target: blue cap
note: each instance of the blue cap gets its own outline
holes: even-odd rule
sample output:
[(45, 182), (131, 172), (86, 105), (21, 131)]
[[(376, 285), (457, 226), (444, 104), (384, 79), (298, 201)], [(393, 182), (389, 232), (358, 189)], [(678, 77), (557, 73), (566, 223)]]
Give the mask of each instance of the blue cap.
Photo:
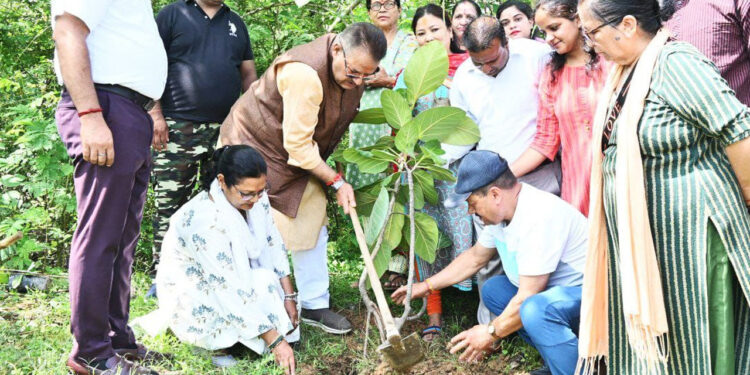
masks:
[(461, 159), (457, 174), (457, 181), (455, 189), (455, 194), (451, 194), (445, 202), (444, 205), (449, 208), (457, 206), (467, 199), (471, 193), (492, 183), (508, 170), (508, 162), (495, 152), (484, 150), (471, 151)]

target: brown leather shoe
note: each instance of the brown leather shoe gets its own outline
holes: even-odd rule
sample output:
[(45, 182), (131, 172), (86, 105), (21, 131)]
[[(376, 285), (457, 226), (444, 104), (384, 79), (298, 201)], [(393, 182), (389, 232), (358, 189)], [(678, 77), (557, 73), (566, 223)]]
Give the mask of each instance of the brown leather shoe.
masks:
[(158, 372), (146, 367), (138, 365), (118, 356), (114, 356), (107, 360), (104, 369), (93, 367), (88, 364), (76, 361), (71, 358), (68, 359), (66, 364), (76, 375), (158, 375)]
[(140, 343), (136, 343), (136, 348), (132, 349), (114, 349), (115, 353), (120, 356), (128, 360), (133, 361), (153, 362), (167, 360), (168, 356), (162, 353), (150, 350)]

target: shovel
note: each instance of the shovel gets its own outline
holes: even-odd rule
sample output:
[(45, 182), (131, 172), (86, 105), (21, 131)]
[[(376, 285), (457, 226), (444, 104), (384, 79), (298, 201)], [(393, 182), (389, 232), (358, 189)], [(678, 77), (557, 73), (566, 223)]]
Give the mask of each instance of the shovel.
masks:
[(361, 227), (355, 208), (350, 207), (349, 210), (356, 236), (365, 264), (366, 269), (376, 300), (383, 324), (385, 328), (387, 341), (381, 344), (378, 349), (392, 368), (399, 371), (408, 369), (423, 360), (424, 356), (420, 340), (414, 332), (405, 338), (402, 338), (396, 326), (395, 321), (390, 311), (376, 270), (366, 243), (365, 236)]

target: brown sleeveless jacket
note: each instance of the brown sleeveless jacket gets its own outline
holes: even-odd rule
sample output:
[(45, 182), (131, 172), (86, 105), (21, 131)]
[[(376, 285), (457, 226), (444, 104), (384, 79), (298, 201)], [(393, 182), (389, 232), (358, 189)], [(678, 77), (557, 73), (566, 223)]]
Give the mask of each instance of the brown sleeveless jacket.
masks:
[(283, 146), (282, 124), (283, 118), (283, 105), (276, 81), (276, 70), (278, 66), (291, 62), (300, 62), (312, 67), (317, 73), (323, 87), (323, 98), (313, 139), (317, 143), (322, 159), (327, 159), (334, 151), (351, 122), (358, 112), (359, 102), (363, 92), (363, 88), (344, 90), (335, 82), (332, 71), (332, 59), (331, 50), (336, 34), (327, 34), (309, 43), (295, 47), (275, 59), (260, 79), (253, 83), (247, 92), (240, 97), (231, 110), (221, 127), (220, 134), (221, 141), (223, 145), (247, 144), (255, 148), (262, 154), (268, 165), (269, 196), (272, 207), (292, 218), (296, 217), (303, 193), (310, 176), (309, 171), (287, 164), (289, 156)]

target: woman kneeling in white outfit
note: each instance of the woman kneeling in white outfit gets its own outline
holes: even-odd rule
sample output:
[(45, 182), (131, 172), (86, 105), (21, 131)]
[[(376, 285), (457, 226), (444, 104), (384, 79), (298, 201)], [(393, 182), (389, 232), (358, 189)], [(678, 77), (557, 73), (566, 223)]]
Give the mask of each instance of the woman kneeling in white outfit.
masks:
[[(240, 343), (259, 354), (272, 352), (279, 365), (289, 374), (294, 372), (295, 364), (293, 351), (288, 343), (299, 340), (297, 299), (289, 276), (290, 272), (286, 250), (273, 222), (266, 190), (266, 164), (261, 155), (250, 146), (238, 145), (219, 148), (213, 155), (215, 177), (210, 176), (210, 187), (191, 199), (170, 218), (170, 225), (163, 242), (161, 260), (156, 278), (159, 301), (159, 310), (146, 318), (143, 326), (160, 322), (160, 329), (168, 328), (182, 341), (210, 350), (224, 349)], [(220, 366), (227, 366), (236, 362), (229, 356), (216, 356), (213, 362)]]

